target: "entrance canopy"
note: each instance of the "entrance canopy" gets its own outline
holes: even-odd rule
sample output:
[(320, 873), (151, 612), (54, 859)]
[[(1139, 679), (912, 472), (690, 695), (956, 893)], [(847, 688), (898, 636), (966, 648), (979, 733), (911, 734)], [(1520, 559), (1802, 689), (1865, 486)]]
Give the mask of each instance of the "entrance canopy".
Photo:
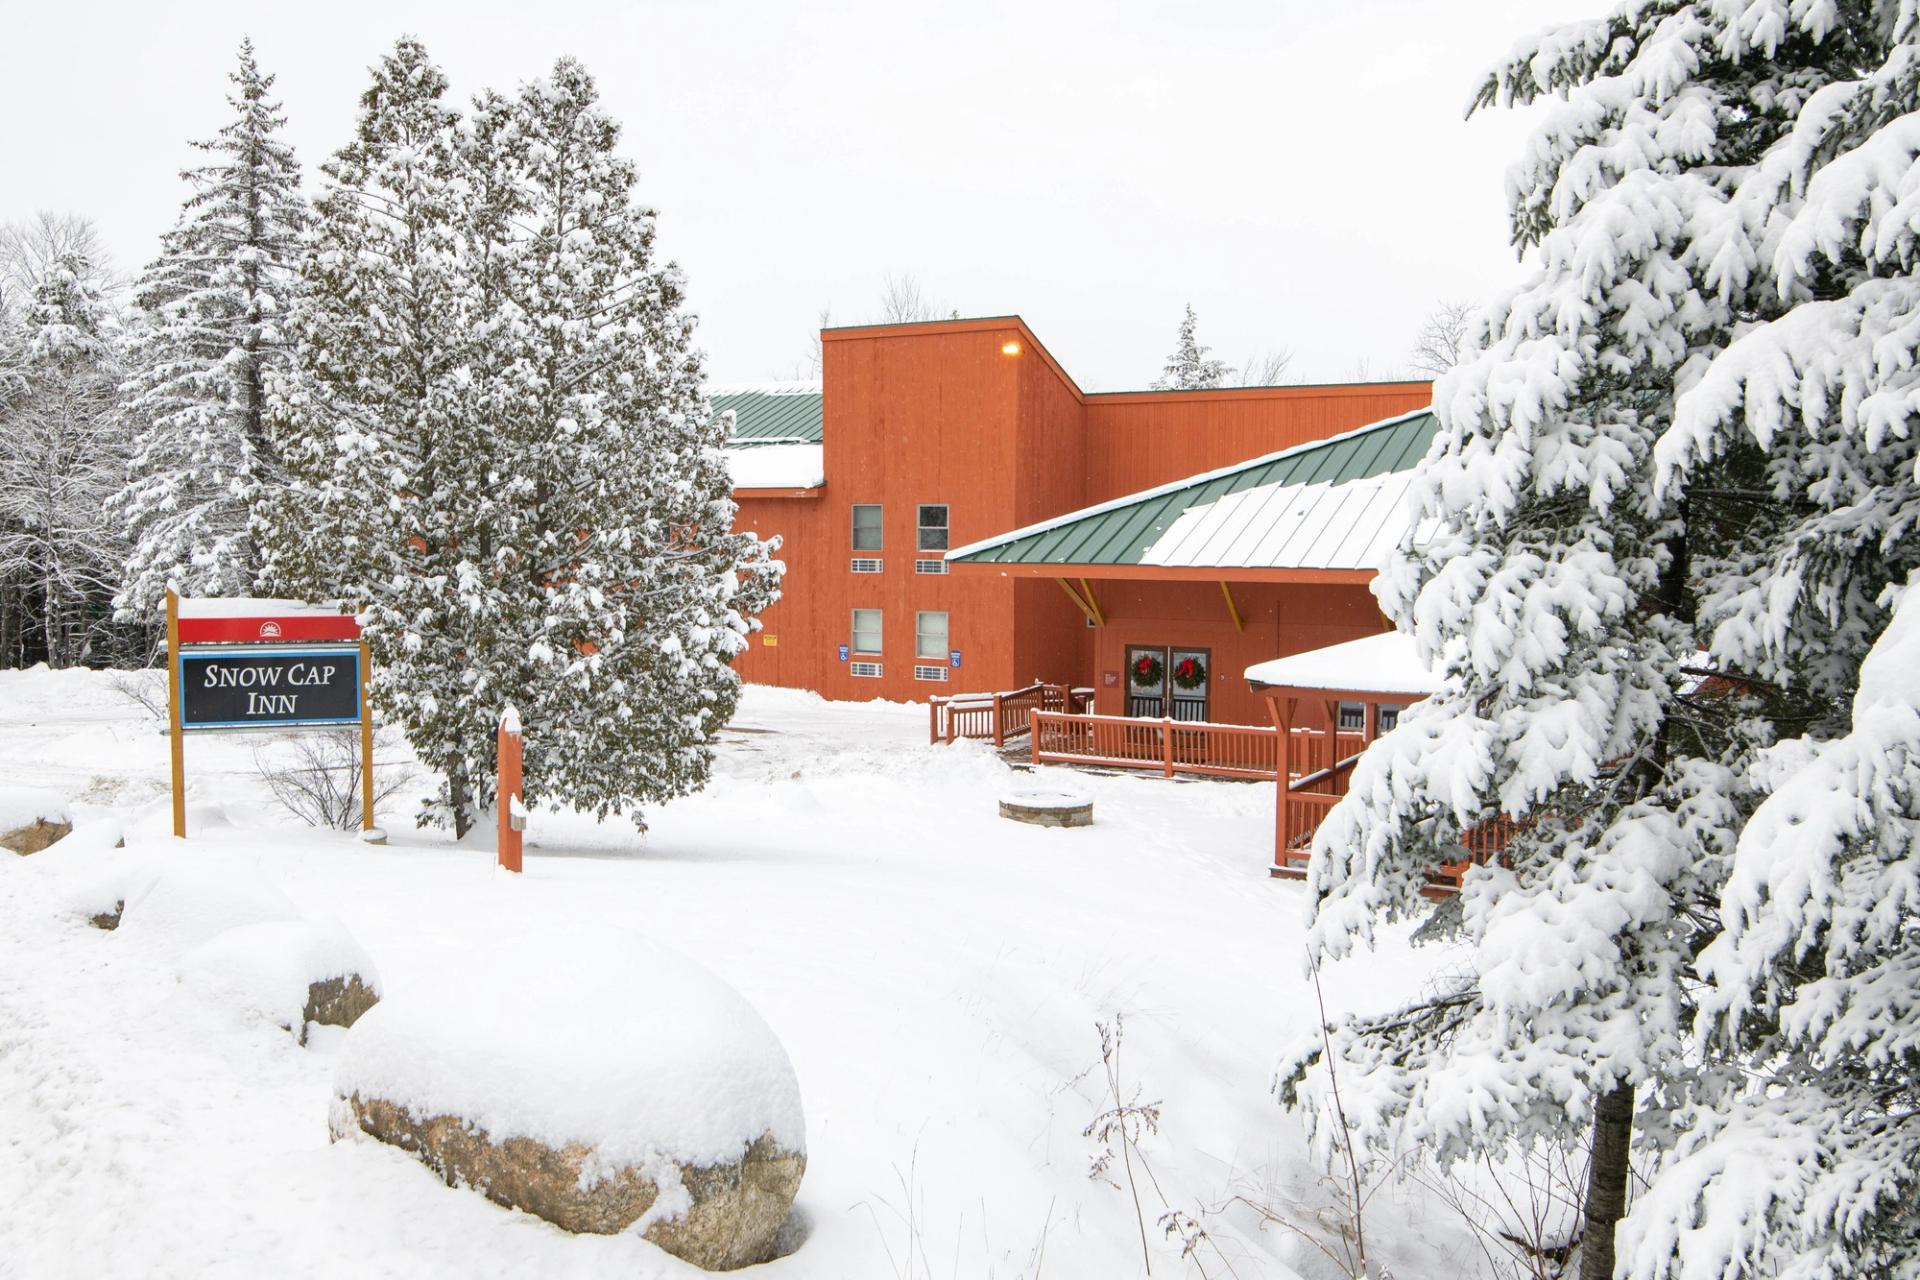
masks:
[(1431, 668), (1421, 661), (1412, 638), (1396, 631), (1372, 636), (1259, 663), (1247, 668), (1245, 675), (1256, 690), (1286, 690), (1394, 695), (1423, 698), (1437, 691), (1440, 681)]

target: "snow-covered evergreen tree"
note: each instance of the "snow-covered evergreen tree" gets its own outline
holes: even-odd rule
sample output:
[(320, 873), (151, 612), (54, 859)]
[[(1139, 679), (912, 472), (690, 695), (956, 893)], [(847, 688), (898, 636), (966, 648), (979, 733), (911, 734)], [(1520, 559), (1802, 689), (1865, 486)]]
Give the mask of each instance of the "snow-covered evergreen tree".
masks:
[(419, 41), (406, 37), (372, 69), (353, 140), (320, 168), (330, 182), (318, 200), (300, 296), (289, 313), (290, 367), (273, 381), (269, 432), (286, 471), (286, 484), (255, 505), (254, 524), (269, 589), (309, 599), (340, 601), (360, 610), (374, 651), (373, 691), (377, 704), (402, 722), (422, 759), (445, 773), (462, 833), (472, 813), (473, 761), (447, 745), (460, 737), (445, 721), (469, 712), (459, 674), (475, 639), (453, 591), (479, 551), (469, 511), (477, 501), (475, 460), (486, 458), (486, 427), (472, 411), (471, 362), (481, 336), (460, 246), (457, 114), (442, 101), (448, 83)]
[[(1335, 1050), (1353, 1062), (1346, 1108), (1372, 1136), (1411, 1138), (1449, 1158), (1546, 1142), (1592, 1144), (1580, 1258), (1584, 1280), (1611, 1280), (1635, 1141), (1656, 1154), (1671, 1141), (1676, 1110), (1695, 1105), (1716, 1081), (1693, 1046), (1694, 1003), (1734, 842), (1753, 803), (1751, 761), (1778, 724), (1799, 727), (1819, 693), (1747, 668), (1722, 645), (1711, 660), (1695, 658), (1715, 610), (1779, 506), (1765, 486), (1766, 462), (1751, 445), (1720, 451), (1682, 486), (1655, 457), (1689, 393), (1741, 334), (1794, 305), (1755, 264), (1760, 207), (1730, 213), (1738, 191), (1776, 156), (1807, 145), (1801, 123), (1894, 27), (1893, 15), (1761, 1), (1750, 5), (1624, 3), (1606, 18), (1556, 29), (1522, 44), (1494, 72), (1480, 101), (1554, 99), (1510, 183), (1516, 244), (1533, 251), (1524, 283), (1489, 308), (1485, 347), (1435, 386), (1442, 431), (1415, 485), (1432, 538), (1398, 553), (1378, 584), (1384, 608), (1443, 672), (1443, 686), (1362, 759), (1315, 843), (1316, 948), (1337, 956), (1371, 935), (1378, 918), (1417, 911), (1427, 869), (1458, 857), (1461, 832), (1506, 814), (1516, 822), (1506, 861), (1468, 875), (1451, 926), (1461, 963), (1427, 1000), (1391, 1016), (1344, 1023)], [(1306, 1081), (1307, 1050), (1283, 1074), (1291, 1091)]]
[(613, 154), (619, 128), (596, 107), (592, 80), (571, 60), (512, 98), (485, 93), (463, 126), (439, 101), (445, 82), (416, 41), (404, 41), (376, 72), (356, 141), (325, 169), (336, 185), (319, 202), (319, 250), (295, 324), (299, 357), (279, 400), (290, 491), (267, 523), (271, 579), (279, 586), (360, 609), (376, 649), (376, 697), (405, 727), (416, 751), (450, 780), (446, 810), (460, 832), (490, 797), (494, 720), (508, 701), (528, 720), (527, 795), (608, 815), (688, 792), (706, 780), (712, 736), (731, 713), (739, 684), (728, 663), (778, 583), (764, 543), (730, 532), (733, 510), (719, 450), (725, 430), (708, 416), (678, 269), (654, 260), (654, 214), (633, 202), (634, 168)]
[(491, 535), (490, 573), (465, 604), (494, 618), (487, 690), (475, 689), (476, 705), (490, 710), (503, 687), (531, 724), (526, 763), (528, 794), (609, 815), (697, 790), (710, 773), (714, 733), (732, 717), (740, 683), (729, 662), (742, 650), (751, 619), (773, 600), (778, 581), (765, 542), (731, 530), (735, 509), (721, 452), (728, 430), (708, 409), (680, 270), (656, 259), (654, 211), (634, 202), (635, 166), (615, 153), (621, 128), (598, 107), (595, 83), (578, 62), (562, 58), (549, 78), (528, 84), (512, 103), (482, 104), (474, 132), (475, 172), (507, 162), (516, 181), (475, 182), (479, 192), (519, 190), (522, 206), (503, 222), (512, 238), (495, 246), (505, 321), (488, 345), (500, 390), (486, 405), (496, 423), (487, 526)]
[(1175, 349), (1168, 359), (1162, 375), (1151, 384), (1153, 390), (1187, 390), (1216, 388), (1223, 385), (1231, 370), (1224, 361), (1207, 358), (1211, 348), (1198, 343), (1196, 334), (1197, 320), (1194, 308), (1188, 303), (1179, 331)]
[(254, 588), (262, 562), (249, 528), (249, 507), (263, 488), (279, 484), (279, 468), (265, 429), (267, 377), (285, 358), (279, 326), (298, 278), (299, 235), (309, 218), (292, 149), (278, 136), (285, 120), (270, 94), (275, 77), (261, 73), (250, 41), (242, 41), (230, 99), (236, 117), (213, 139), (193, 144), (212, 160), (181, 175), (195, 190), (135, 292), (141, 314), (129, 356), (135, 370), (127, 388), (127, 409), (138, 425), (128, 483), (115, 502), (133, 541), (118, 603), (125, 617), (152, 618), (169, 582), (194, 595), (245, 595)]
[(1748, 170), (1730, 176), (1725, 201), (1695, 211), (1693, 234), (1727, 273), (1759, 294), (1749, 323), (1686, 384), (1658, 455), (1662, 485), (1695, 501), (1723, 486), (1727, 467), (1747, 458), (1747, 530), (1721, 563), (1705, 565), (1702, 617), (1716, 658), (1795, 695), (1803, 706), (1752, 772), (1766, 797), (1740, 835), (1718, 913), (1726, 931), (1702, 954), (1704, 1025), (1714, 1049), (1737, 1066), (1676, 1119), (1681, 1146), (1635, 1208), (1625, 1235), (1635, 1276), (1920, 1277), (1920, 1039), (1914, 1012), (1920, 997), (1920, 436), (1920, 232), (1906, 204), (1920, 177), (1920, 26), (1912, 3), (1852, 5), (1837, 13), (1780, 6), (1742, 38), (1767, 40), (1764, 52), (1801, 64), (1772, 102), (1791, 129)]
[(47, 662), (57, 669), (84, 661), (103, 618), (125, 549), (118, 525), (105, 508), (123, 478), (128, 448), (115, 397), (120, 374), (117, 315), (95, 266), (75, 252), (60, 252), (44, 265), (33, 288), (24, 322), (15, 334), (15, 366), (6, 376), (8, 394), (0, 404), (0, 577), (27, 585), (34, 594)]

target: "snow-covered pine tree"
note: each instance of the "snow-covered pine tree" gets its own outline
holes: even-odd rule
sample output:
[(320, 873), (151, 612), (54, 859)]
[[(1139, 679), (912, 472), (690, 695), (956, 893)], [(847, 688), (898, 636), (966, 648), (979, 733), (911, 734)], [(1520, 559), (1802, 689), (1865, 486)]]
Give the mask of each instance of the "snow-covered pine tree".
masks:
[[(1579, 1264), (1584, 1280), (1611, 1280), (1633, 1152), (1655, 1153), (1672, 1140), (1671, 1117), (1710, 1083), (1691, 1038), (1700, 949), (1710, 942), (1732, 845), (1752, 803), (1746, 766), (1773, 726), (1806, 714), (1807, 691), (1762, 680), (1701, 680), (1699, 603), (1717, 599), (1769, 509), (1756, 450), (1727, 448), (1683, 485), (1664, 484), (1654, 448), (1675, 421), (1681, 396), (1740, 333), (1791, 305), (1760, 275), (1728, 202), (1773, 150), (1797, 145), (1799, 114), (1854, 68), (1865, 46), (1830, 7), (1624, 3), (1607, 18), (1552, 30), (1521, 45), (1492, 73), (1479, 104), (1557, 98), (1510, 179), (1515, 243), (1533, 253), (1522, 285), (1490, 306), (1485, 347), (1435, 386), (1442, 431), (1415, 484), (1432, 537), (1397, 553), (1378, 583), (1383, 606), (1444, 674), (1440, 693), (1415, 708), (1353, 768), (1349, 793), (1317, 834), (1312, 871), (1317, 954), (1336, 957), (1370, 936), (1380, 918), (1419, 911), (1427, 869), (1458, 857), (1461, 832), (1506, 814), (1516, 821), (1506, 861), (1468, 875), (1450, 926), (1461, 963), (1425, 1001), (1389, 1016), (1345, 1021), (1334, 1051), (1349, 1062), (1346, 1112), (1371, 1138), (1412, 1140), (1450, 1159), (1546, 1143), (1592, 1143)], [(1282, 1071), (1285, 1095), (1297, 1098), (1317, 1052), (1303, 1049)]]
[(653, 258), (654, 214), (633, 202), (633, 167), (613, 154), (619, 128), (595, 107), (592, 81), (570, 60), (513, 98), (485, 93), (461, 128), (437, 102), (445, 84), (416, 42), (404, 42), (376, 74), (357, 142), (326, 170), (339, 185), (318, 203), (320, 252), (295, 323), (300, 354), (281, 400), (291, 515), (268, 540), (274, 582), (361, 610), (377, 653), (376, 695), (424, 759), (450, 780), (445, 810), (461, 833), (489, 798), (495, 717), (511, 701), (528, 720), (528, 797), (609, 814), (684, 793), (705, 782), (712, 736), (733, 710), (738, 684), (728, 662), (778, 583), (764, 543), (731, 532), (733, 509), (719, 450), (725, 430), (708, 418), (678, 270)]
[(1169, 357), (1161, 377), (1150, 384), (1153, 390), (1186, 390), (1215, 388), (1223, 385), (1231, 370), (1224, 361), (1207, 358), (1210, 347), (1199, 344), (1196, 337), (1197, 319), (1193, 306), (1188, 303), (1179, 331), (1175, 350)]
[(138, 425), (128, 483), (115, 502), (133, 543), (117, 602), (124, 617), (153, 618), (171, 581), (188, 595), (248, 594), (255, 586), (263, 561), (249, 528), (249, 508), (263, 489), (279, 484), (279, 467), (265, 428), (267, 377), (284, 359), (280, 325), (296, 283), (301, 232), (309, 219), (293, 152), (279, 135), (285, 119), (270, 94), (275, 77), (260, 72), (250, 40), (242, 40), (229, 101), (236, 116), (212, 139), (193, 144), (212, 160), (181, 175), (195, 189), (135, 291), (141, 317), (135, 329), (125, 407)]
[(1920, 1037), (1913, 1008), (1920, 997), (1920, 439), (1915, 406), (1920, 403), (1920, 231), (1905, 204), (1920, 174), (1920, 26), (1912, 3), (1851, 5), (1837, 13), (1780, 6), (1758, 29), (1802, 64), (1791, 93), (1772, 100), (1791, 130), (1695, 220), (1715, 259), (1765, 295), (1765, 307), (1686, 386), (1658, 455), (1661, 483), (1697, 503), (1721, 485), (1729, 459), (1759, 457), (1743, 497), (1753, 513), (1744, 538), (1706, 572), (1701, 616), (1717, 660), (1798, 694), (1805, 708), (1752, 771), (1766, 797), (1740, 835), (1718, 913), (1726, 931), (1702, 954), (1704, 1023), (1716, 1051), (1737, 1065), (1675, 1119), (1681, 1143), (1630, 1215), (1624, 1235), (1633, 1276), (1920, 1277)]
[(476, 758), (470, 750), (473, 690), (463, 676), (480, 634), (457, 595), (487, 552), (473, 513), (482, 500), (490, 421), (474, 411), (473, 360), (487, 338), (463, 252), (457, 114), (442, 101), (448, 82), (419, 41), (408, 36), (373, 68), (352, 140), (320, 168), (329, 184), (314, 206), (315, 222), (299, 295), (288, 315), (290, 365), (271, 380), (269, 432), (287, 475), (285, 485), (264, 495), (252, 514), (268, 589), (317, 601), (336, 601), (360, 612), (375, 655), (372, 689), (376, 704), (402, 724), (420, 757), (448, 779), (448, 807), (462, 835), (472, 819)]
[(655, 212), (635, 202), (635, 168), (615, 152), (621, 128), (598, 107), (595, 83), (578, 61), (561, 59), (548, 78), (527, 84), (514, 100), (479, 104), (473, 137), (475, 174), (510, 165), (514, 180), (475, 181), (477, 193), (518, 190), (522, 203), (502, 224), (514, 232), (506, 244), (494, 243), (504, 321), (490, 336), (492, 449), (485, 515), (487, 557), (463, 589), (461, 606), (491, 623), (470, 704), (478, 717), (469, 750), (489, 751), (494, 707), (509, 698), (528, 719), (526, 782), (529, 798), (564, 803), (605, 817), (698, 790), (709, 776), (714, 735), (734, 711), (740, 683), (731, 666), (756, 615), (776, 597), (779, 576), (765, 542), (731, 530), (735, 511), (721, 451), (728, 430), (707, 408), (681, 271), (655, 251)]
[(12, 391), (0, 409), (0, 577), (20, 581), (32, 591), (48, 665), (59, 668), (85, 661), (102, 624), (125, 550), (118, 526), (105, 509), (123, 479), (128, 444), (115, 400), (120, 377), (118, 316), (95, 266), (76, 252), (62, 250), (41, 267), (21, 333), (17, 369), (7, 378)]

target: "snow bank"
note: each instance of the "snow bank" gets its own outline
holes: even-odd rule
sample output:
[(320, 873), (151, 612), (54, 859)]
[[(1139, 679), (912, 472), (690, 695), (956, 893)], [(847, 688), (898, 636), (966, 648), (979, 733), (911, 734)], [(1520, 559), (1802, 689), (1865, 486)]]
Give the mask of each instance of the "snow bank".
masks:
[(231, 928), (190, 949), (178, 963), (181, 983), (202, 995), (296, 1031), (303, 1025), (313, 984), (356, 975), (377, 996), (380, 991), (378, 976), (366, 952), (341, 924), (333, 920), (270, 920)]
[(591, 1145), (603, 1166), (659, 1167), (660, 1161), (703, 1167), (738, 1161), (752, 1142), (767, 1133), (786, 1151), (805, 1152), (805, 1128), (797, 1080), (784, 1047), (745, 999), (689, 956), (612, 930), (591, 936), (556, 930), (517, 938), (514, 947), (472, 958), (392, 992), (354, 1025), (342, 1044), (335, 1076), (335, 1134), (357, 1131), (345, 1100), (355, 1095), (394, 1102), (418, 1117), (461, 1116), (498, 1143), (521, 1136), (557, 1149), (575, 1141)]
[(70, 825), (74, 820), (64, 800), (50, 791), (22, 788), (0, 787), (0, 832), (12, 831), (41, 821)]

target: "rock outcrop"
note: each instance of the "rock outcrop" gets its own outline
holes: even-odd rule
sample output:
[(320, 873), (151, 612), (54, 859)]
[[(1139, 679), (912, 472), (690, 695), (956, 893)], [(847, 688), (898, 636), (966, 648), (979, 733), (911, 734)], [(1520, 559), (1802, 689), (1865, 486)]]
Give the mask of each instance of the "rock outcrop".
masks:
[(729, 1270), (770, 1260), (804, 1174), (805, 1155), (781, 1150), (769, 1134), (750, 1145), (737, 1162), (713, 1166), (607, 1167), (590, 1145), (576, 1141), (557, 1148), (520, 1136), (496, 1142), (468, 1120), (448, 1114), (416, 1119), (406, 1108), (385, 1100), (355, 1096), (337, 1103), (333, 1124), (337, 1138), (355, 1129), (416, 1155), (451, 1186), (471, 1187), (498, 1203), (536, 1215), (570, 1232), (615, 1235), (647, 1216), (665, 1193), (678, 1215), (657, 1215), (640, 1234), (669, 1253), (708, 1270)]

